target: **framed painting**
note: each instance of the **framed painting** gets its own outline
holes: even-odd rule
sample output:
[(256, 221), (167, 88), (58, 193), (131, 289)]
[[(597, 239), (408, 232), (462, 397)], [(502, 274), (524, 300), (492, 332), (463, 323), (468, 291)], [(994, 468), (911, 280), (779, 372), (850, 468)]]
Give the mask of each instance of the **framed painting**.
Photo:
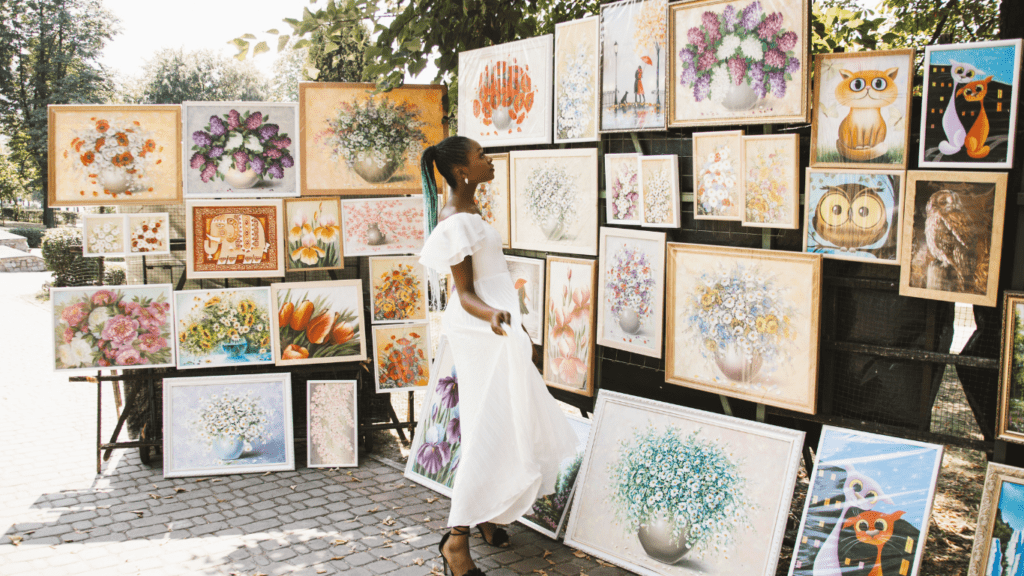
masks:
[(290, 372), (279, 373), (169, 378), (163, 379), (164, 478), (235, 474), (295, 470)]
[(589, 255), (597, 255), (598, 201), (598, 171), (597, 150), (593, 148), (578, 149), (514, 151), (510, 153), (512, 248)]
[(901, 223), (906, 173), (901, 170), (853, 170), (808, 168), (806, 174), (803, 252), (821, 254), (826, 257), (884, 264), (899, 264), (900, 244), (902, 229)]
[[(301, 194), (314, 196), (331, 195), (400, 195), (421, 193), (420, 160), (423, 149), (444, 139), (449, 134), (443, 104), (448, 89), (442, 85), (404, 85), (386, 92), (376, 92), (376, 85), (371, 83), (299, 82), (299, 108), (301, 164)], [(442, 181), (440, 173), (435, 173), (436, 181)]]
[(419, 253), (424, 243), (424, 227), (425, 209), (421, 197), (399, 197), (399, 198), (355, 199), (342, 201), (342, 233), (345, 256), (365, 256)]
[(598, 116), (600, 103), (599, 80), (599, 64), (600, 20), (597, 15), (585, 18), (556, 24), (554, 39), (554, 76), (555, 80), (554, 93), (554, 143), (598, 141)]
[(667, 228), (679, 228), (681, 223), (681, 208), (678, 172), (678, 155), (665, 155), (639, 156), (642, 223), (642, 227)]
[(562, 389), (586, 396), (594, 396), (595, 328), (595, 317), (592, 301), (597, 273), (597, 264), (595, 260), (549, 256), (547, 258), (546, 303), (543, 378), (548, 386)]
[(126, 251), (125, 239), (126, 235), (126, 225), (125, 216), (121, 214), (83, 214), (82, 219), (82, 257), (121, 257), (125, 255)]
[(604, 165), (606, 196), (606, 220), (607, 224), (624, 225), (640, 225), (642, 216), (642, 201), (640, 195), (640, 155), (635, 153), (626, 154), (604, 154)]
[(943, 446), (832, 427), (823, 426), (789, 572), (789, 576), (811, 576), (829, 572), (866, 575), (870, 573), (917, 575), (928, 532), (928, 524), (943, 453)]
[(641, 575), (775, 575), (801, 456), (803, 432), (602, 390), (598, 396), (592, 430), (577, 481), (578, 485), (566, 533), (566, 544)]
[(170, 255), (170, 226), (169, 213), (135, 213), (127, 215), (127, 255)]
[(553, 492), (539, 496), (528, 512), (518, 519), (520, 523), (555, 540), (564, 527), (580, 469), (592, 426), (591, 421), (574, 416), (567, 416), (568, 422), (576, 433), (578, 441), (576, 454), (561, 461)]
[(990, 462), (987, 469), (984, 489), (982, 493), (976, 532), (967, 576), (1013, 576), (1019, 568), (1022, 537), (1021, 531), (1024, 527), (1024, 518), (1020, 515), (1024, 507), (1024, 469)]
[(177, 106), (154, 106), (50, 105), (48, 109), (48, 206), (88, 206), (180, 204), (182, 196), (181, 177), (181, 108)]
[(286, 271), (309, 270), (335, 270), (344, 268), (344, 258), (340, 226), (341, 218), (341, 200), (335, 197), (306, 197), (284, 199), (284, 225), (287, 229), (287, 250)]
[(524, 325), (534, 344), (542, 345), (544, 332), (543, 321), (544, 312), (545, 260), (532, 258), (505, 256), (506, 263), (518, 295), (522, 320)]
[(909, 130), (915, 55), (913, 47), (908, 49), (818, 54), (815, 58), (814, 110), (812, 121), (810, 152), (810, 166), (822, 168), (845, 168), (906, 169), (909, 149)]
[(182, 107), (184, 130), (182, 157), (188, 159), (183, 164), (182, 178), (185, 198), (284, 197), (300, 195), (299, 117), (297, 103), (240, 102), (183, 102)]
[[(501, 236), (503, 248), (511, 248), (510, 213), (509, 166), (509, 157), (507, 153), (487, 155), (493, 161), (495, 176), (492, 181), (480, 184), (475, 191), (475, 201), (484, 221), (497, 230)], [(439, 204), (442, 208), (445, 204)]]
[(442, 335), (437, 347), (436, 354), (430, 370), (430, 377), (407, 460), (404, 476), (443, 495), (451, 497), (458, 464), (461, 459), (461, 430), (459, 406), (458, 378), (451, 349), (446, 337)]
[(282, 366), (360, 361), (367, 359), (361, 280), (352, 280), (276, 283), (271, 285), (271, 293), (274, 351), (275, 365)]
[(799, 227), (799, 134), (782, 135), (744, 136), (741, 151), (741, 163), (744, 173), (744, 209), (742, 225), (753, 227), (795, 229)]
[(664, 130), (666, 126), (666, 110), (668, 102), (666, 96), (666, 22), (667, 0), (622, 0), (601, 5), (601, 99), (600, 132), (630, 132), (644, 130)]
[(1002, 242), (1007, 180), (1006, 173), (908, 171), (901, 260), (900, 295), (988, 306), (995, 306), (998, 298), (998, 280)]
[(177, 369), (183, 369), (246, 365), (273, 364), (277, 354), (274, 348), (271, 291), (270, 287), (248, 287), (174, 292), (174, 303), (176, 331)]
[(459, 134), (477, 141), (484, 147), (547, 144), (552, 143), (553, 35), (540, 36), (458, 53), (459, 77), (463, 79), (459, 92), (458, 123)]
[(662, 344), (664, 312), (665, 265), (666, 233), (602, 227), (600, 231), (600, 274), (598, 288), (597, 344), (657, 358), (662, 358)]
[(418, 256), (405, 256), (403, 257), (373, 257), (369, 258), (370, 280), (370, 294), (372, 314), (371, 323), (382, 324), (413, 321), (428, 321), (427, 287), (428, 283), (426, 268), (419, 261)]
[(283, 246), (282, 200), (250, 200), (233, 201), (195, 200), (186, 203), (186, 276), (190, 279), (215, 278), (251, 278), (280, 277), (285, 275), (285, 260)]
[(1018, 106), (1022, 42), (1020, 38), (964, 44), (926, 46), (924, 60), (924, 76), (918, 165), (922, 168), (939, 168), (1012, 169)]
[(741, 154), (743, 130), (734, 131), (693, 133), (693, 169), (694, 219), (742, 221), (742, 213), (744, 173)]
[(999, 397), (999, 410), (997, 414), (996, 434), (999, 439), (1024, 444), (1024, 373), (1021, 360), (1024, 356), (1024, 292), (1005, 291), (1003, 298), (1003, 323)]
[(358, 431), (357, 380), (307, 380), (307, 466), (312, 468), (358, 467)]
[(412, 322), (373, 327), (375, 354), (374, 362), (377, 393), (389, 393), (415, 390), (429, 384), (431, 350), (429, 334), (430, 327), (428, 322)]
[(700, 0), (674, 3), (668, 8), (670, 69), (670, 127), (807, 122), (809, 118), (808, 92), (809, 76), (809, 0)]
[(160, 285), (56, 288), (50, 288), (52, 334), (53, 368), (55, 372), (95, 372), (102, 369), (120, 369), (174, 367), (175, 363), (174, 336), (174, 315), (170, 305), (172, 285)]
[(790, 252), (668, 243), (666, 309), (666, 382), (714, 393), (809, 414), (816, 412), (817, 375), (822, 265), (820, 256)]

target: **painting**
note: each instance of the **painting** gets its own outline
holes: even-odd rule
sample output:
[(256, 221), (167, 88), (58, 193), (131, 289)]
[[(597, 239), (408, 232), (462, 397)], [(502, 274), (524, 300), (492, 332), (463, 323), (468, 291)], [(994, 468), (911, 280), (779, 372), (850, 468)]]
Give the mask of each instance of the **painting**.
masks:
[(789, 574), (793, 576), (809, 576), (830, 573), (849, 575), (890, 574), (917, 576), (928, 531), (928, 524), (943, 453), (943, 446), (832, 427), (824, 425), (821, 435)]
[(633, 153), (626, 154), (604, 154), (604, 167), (606, 194), (606, 220), (607, 224), (624, 225), (641, 225), (642, 204), (640, 194), (639, 154)]
[(586, 396), (594, 396), (595, 333), (595, 316), (593, 308), (593, 295), (597, 273), (595, 260), (549, 256), (547, 257), (546, 302), (543, 379), (548, 386), (562, 389)]
[(250, 200), (195, 200), (186, 203), (186, 275), (188, 279), (217, 278), (249, 278), (280, 277), (285, 275), (285, 258), (283, 252), (282, 200)]
[(82, 257), (120, 257), (125, 255), (126, 251), (125, 239), (126, 227), (125, 216), (120, 214), (83, 214), (82, 219)]
[(182, 110), (184, 124), (183, 153), (183, 185), (185, 198), (282, 197), (300, 195), (298, 105), (294, 103), (238, 102), (183, 102)]
[(341, 201), (335, 197), (306, 197), (284, 199), (284, 216), (287, 233), (286, 244), (287, 248), (286, 271), (307, 270), (335, 270), (344, 268), (344, 258), (340, 227), (341, 217)]
[(908, 171), (907, 184), (901, 257), (900, 295), (988, 306), (995, 306), (998, 298), (998, 280), (1006, 199), (1007, 177), (1006, 173)]
[(666, 20), (667, 0), (623, 0), (601, 5), (601, 65), (602, 79), (600, 132), (629, 132), (643, 130), (664, 130), (666, 126)]
[(598, 161), (595, 147), (559, 150), (512, 151), (510, 155), (512, 247), (518, 249), (597, 256), (598, 202)]
[[(425, 148), (444, 139), (448, 134), (443, 103), (448, 91), (444, 85), (404, 85), (386, 92), (377, 92), (375, 83), (299, 82), (299, 108), (301, 164), (301, 194), (314, 196), (331, 195), (400, 195), (421, 193), (420, 158)], [(436, 180), (441, 181), (440, 173), (435, 173)]]
[(900, 170), (854, 170), (809, 168), (806, 172), (806, 197), (804, 217), (804, 252), (822, 255), (826, 257), (884, 264), (899, 264), (900, 244), (902, 228), (901, 217), (904, 196), (905, 172)]
[(666, 325), (666, 378), (668, 382), (713, 393), (810, 414), (816, 411), (817, 373), (822, 265), (820, 256), (782, 251), (745, 249), (702, 245), (668, 243)]
[(148, 368), (171, 367), (175, 365), (174, 336), (174, 316), (170, 304), (172, 289), (171, 284), (161, 285), (58, 288), (50, 288), (51, 315), (53, 324), (53, 369), (59, 372), (95, 372), (102, 369)]
[(181, 204), (181, 110), (179, 106), (128, 106), (52, 105), (48, 108), (48, 206), (88, 206)]
[(578, 484), (564, 543), (636, 573), (648, 576), (704, 574), (710, 576), (775, 575), (800, 461), (803, 432), (602, 390), (596, 403), (593, 427), (577, 480)]
[(554, 71), (555, 84), (554, 89), (555, 112), (554, 117), (554, 143), (598, 141), (598, 117), (600, 102), (598, 75), (600, 31), (600, 20), (597, 15), (577, 20), (555, 24), (554, 49), (555, 66)]
[(477, 141), (484, 147), (547, 144), (552, 142), (552, 83), (553, 36), (550, 34), (458, 53), (458, 62), (462, 88), (459, 92), (458, 121), (459, 134)]
[(814, 168), (845, 168), (906, 169), (907, 162), (915, 52), (913, 48), (894, 50), (818, 54), (815, 58), (814, 110), (812, 120), (810, 163)]
[(428, 309), (427, 299), (428, 285), (426, 267), (419, 262), (418, 255), (404, 257), (373, 257), (369, 258), (370, 278), (370, 295), (372, 310), (371, 323), (379, 324), (413, 321), (426, 321)]
[(276, 283), (271, 285), (271, 304), (274, 312), (273, 321), (274, 360), (278, 366), (283, 366), (360, 361), (367, 359), (361, 280), (352, 280)]
[(951, 45), (934, 45), (925, 47), (923, 93), (920, 131), (921, 139), (918, 165), (922, 168), (939, 168), (1011, 169), (1013, 162), (1019, 92), (1022, 40), (1014, 39)]
[(170, 255), (170, 226), (169, 213), (135, 213), (127, 215), (127, 255)]
[(435, 359), (430, 369), (430, 379), (422, 402), (422, 406), (403, 476), (450, 498), (458, 464), (461, 458), (461, 426), (460, 422), (458, 378), (451, 349), (446, 337), (442, 335), (437, 347)]
[(1022, 554), (1024, 550), (1024, 518), (1021, 513), (1024, 508), (1024, 469), (991, 462), (987, 468), (969, 569), (968, 576), (1015, 576), (1022, 568)]
[(1024, 372), (1022, 368), (1024, 364), (1024, 292), (1005, 291), (1003, 298), (1003, 320), (1002, 343), (999, 395), (999, 410), (997, 415), (996, 434), (999, 439), (1024, 444)]
[(564, 525), (568, 515), (571, 500), (576, 487), (576, 483), (591, 430), (591, 421), (574, 416), (567, 416), (568, 423), (576, 433), (578, 441), (576, 454), (567, 458), (560, 463), (553, 492), (539, 496), (530, 510), (517, 520), (522, 524), (556, 540)]
[(342, 232), (345, 256), (366, 256), (419, 253), (424, 243), (424, 205), (421, 197), (401, 197), (397, 198), (386, 198), (347, 200), (342, 201)]
[(782, 135), (744, 136), (741, 151), (741, 162), (744, 172), (744, 208), (742, 226), (769, 228), (798, 229), (799, 223), (799, 134)]
[(679, 228), (681, 221), (681, 209), (678, 172), (678, 155), (659, 155), (643, 156), (639, 157), (640, 171), (640, 183), (643, 227), (666, 228)]
[(165, 478), (235, 474), (295, 470), (290, 372), (281, 373), (169, 378), (163, 379), (163, 466)]
[(312, 468), (358, 467), (358, 435), (357, 380), (307, 380), (307, 466)]
[[(478, 185), (475, 192), (475, 202), (483, 220), (497, 230), (501, 236), (503, 248), (510, 248), (510, 204), (509, 175), (509, 157), (507, 153), (487, 155), (494, 164), (495, 176), (493, 180)], [(445, 203), (438, 203), (443, 207)]]
[(743, 184), (744, 182), (741, 152), (744, 131), (733, 131), (693, 133), (693, 167), (694, 219), (742, 221)]
[(373, 327), (374, 334), (376, 391), (380, 393), (389, 393), (415, 390), (428, 385), (431, 349), (429, 334), (430, 329), (428, 321), (405, 323)]
[(539, 345), (543, 344), (544, 291), (545, 285), (545, 260), (532, 258), (505, 256), (508, 269), (518, 296), (520, 312), (523, 324), (533, 343)]
[(186, 291), (177, 291), (173, 294), (176, 325), (177, 368), (182, 369), (245, 365), (272, 364), (276, 356), (271, 335), (273, 329), (270, 287), (249, 287)]
[(807, 122), (809, 118), (808, 94), (809, 78), (809, 56), (808, 17), (811, 12), (809, 0), (700, 0), (673, 4), (668, 11), (670, 70), (670, 127)]
[(597, 344), (661, 359), (664, 311), (665, 265), (666, 233), (602, 227), (600, 231), (600, 275), (598, 285), (598, 297)]

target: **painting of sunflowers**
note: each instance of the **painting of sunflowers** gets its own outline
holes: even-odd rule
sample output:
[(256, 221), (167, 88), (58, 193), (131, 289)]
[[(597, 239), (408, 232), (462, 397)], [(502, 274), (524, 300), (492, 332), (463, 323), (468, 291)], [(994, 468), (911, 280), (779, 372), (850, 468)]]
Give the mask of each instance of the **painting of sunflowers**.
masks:
[(173, 292), (176, 323), (177, 369), (222, 367), (223, 366), (267, 364), (273, 363), (276, 349), (272, 347), (271, 331), (270, 292), (269, 288), (247, 287)]
[(430, 356), (429, 325), (426, 321), (388, 326), (374, 327), (376, 391), (380, 393), (399, 392), (428, 386)]
[(315, 198), (287, 199), (285, 203), (285, 218), (287, 250), (286, 266), (288, 271), (299, 270), (331, 270), (344, 268), (343, 251), (340, 230), (340, 198), (317, 197)]
[(279, 283), (271, 285), (274, 319), (275, 363), (280, 366), (287, 365), (358, 361), (367, 359), (361, 281), (357, 280), (330, 281), (291, 283)]
[(372, 323), (390, 323), (423, 320), (427, 320), (427, 280), (425, 267), (419, 263), (417, 255), (405, 257), (371, 257), (369, 261), (371, 282), (370, 287), (372, 307)]

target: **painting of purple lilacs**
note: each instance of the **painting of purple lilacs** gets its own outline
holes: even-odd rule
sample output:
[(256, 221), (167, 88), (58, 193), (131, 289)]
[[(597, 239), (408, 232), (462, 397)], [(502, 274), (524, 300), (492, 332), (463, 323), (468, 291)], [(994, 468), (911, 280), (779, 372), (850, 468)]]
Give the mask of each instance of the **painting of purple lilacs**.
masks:
[(354, 467), (358, 465), (358, 424), (356, 394), (357, 381), (353, 380), (308, 380), (307, 385), (307, 463), (310, 468)]
[(442, 336), (435, 353), (435, 360), (430, 369), (430, 378), (404, 473), (405, 477), (442, 494), (450, 497), (461, 454), (461, 426), (460, 422), (458, 378), (451, 349), (446, 338)]

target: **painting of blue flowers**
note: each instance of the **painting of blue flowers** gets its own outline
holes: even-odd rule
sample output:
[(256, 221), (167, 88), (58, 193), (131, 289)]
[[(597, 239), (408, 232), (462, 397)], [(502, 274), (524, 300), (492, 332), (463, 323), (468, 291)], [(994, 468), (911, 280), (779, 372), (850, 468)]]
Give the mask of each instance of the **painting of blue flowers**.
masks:
[(599, 18), (595, 16), (555, 25), (555, 130), (554, 143), (588, 141), (596, 141), (598, 137), (598, 99), (599, 93), (598, 68)]
[(430, 378), (404, 473), (405, 477), (450, 497), (461, 454), (461, 427), (460, 422), (458, 376), (454, 363), (454, 358), (447, 340), (442, 336), (437, 348), (434, 362), (430, 369)]
[(1015, 576), (1024, 569), (1024, 469), (989, 462), (981, 502), (968, 576)]
[(593, 427), (580, 471), (566, 535), (566, 544), (639, 574), (650, 575), (775, 575), (804, 437), (801, 432), (601, 390), (596, 404)]

